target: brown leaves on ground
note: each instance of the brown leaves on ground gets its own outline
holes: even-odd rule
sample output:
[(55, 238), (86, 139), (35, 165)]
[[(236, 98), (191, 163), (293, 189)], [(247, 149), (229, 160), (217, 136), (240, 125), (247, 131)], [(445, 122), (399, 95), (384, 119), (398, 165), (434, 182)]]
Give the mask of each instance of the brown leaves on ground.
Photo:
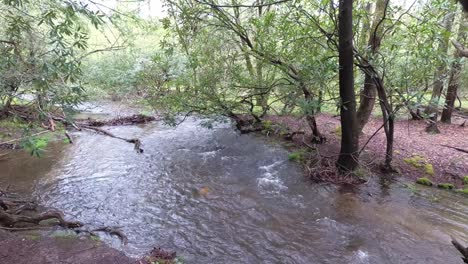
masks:
[[(441, 134), (430, 134), (424, 131), (427, 125), (425, 121), (399, 120), (395, 124), (394, 160), (392, 165), (399, 170), (401, 175), (414, 179), (421, 177), (431, 177), (436, 182), (449, 182), (460, 185), (462, 177), (468, 174), (468, 155), (454, 149), (442, 146), (447, 145), (464, 149), (468, 149), (468, 127), (460, 125), (467, 119), (456, 117), (451, 124), (438, 123)], [(341, 129), (339, 118), (326, 114), (318, 114), (317, 119), (321, 133), (327, 138), (326, 144), (314, 145), (320, 156), (333, 160), (339, 155), (341, 136), (337, 131)], [(370, 142), (362, 153), (360, 158), (361, 166), (373, 170), (377, 170), (383, 162), (385, 155), (386, 140), (384, 131), (380, 130)], [(306, 131), (306, 135), (295, 136), (293, 141), (298, 145), (302, 146), (309, 141), (311, 133), (304, 119), (291, 116), (270, 116), (266, 119), (287, 127), (292, 131)], [(373, 117), (366, 126), (360, 138), (361, 146), (378, 130), (382, 123), (381, 118)], [(407, 164), (403, 159), (418, 156), (424, 157), (428, 164), (432, 164), (434, 171), (434, 176), (429, 175), (422, 169)]]

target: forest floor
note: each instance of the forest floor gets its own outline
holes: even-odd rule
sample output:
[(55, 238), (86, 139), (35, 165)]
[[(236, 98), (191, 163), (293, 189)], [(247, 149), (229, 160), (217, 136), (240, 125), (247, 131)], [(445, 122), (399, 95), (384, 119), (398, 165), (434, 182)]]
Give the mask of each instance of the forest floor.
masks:
[[(415, 182), (419, 177), (426, 177), (434, 183), (451, 183), (459, 188), (463, 187), (463, 177), (468, 175), (468, 154), (445, 146), (450, 146), (468, 150), (468, 126), (462, 125), (468, 117), (457, 116), (452, 119), (452, 124), (438, 123), (440, 134), (430, 134), (425, 132), (426, 122), (422, 120), (400, 120), (395, 123), (394, 156), (393, 165), (399, 174)], [(317, 123), (321, 132), (327, 139), (326, 143), (315, 146), (322, 156), (337, 156), (340, 150), (341, 130), (339, 117), (328, 114), (318, 114)], [(382, 129), (372, 138), (361, 154), (361, 166), (379, 174), (377, 170), (384, 160), (386, 143), (385, 135)], [(310, 131), (304, 119), (288, 116), (271, 116), (267, 118), (273, 123), (288, 127), (289, 131), (305, 131), (305, 136), (299, 135), (294, 137), (295, 144), (300, 147), (310, 139)], [(365, 127), (360, 137), (361, 148), (368, 140), (381, 126), (382, 122), (381, 118), (373, 117)]]

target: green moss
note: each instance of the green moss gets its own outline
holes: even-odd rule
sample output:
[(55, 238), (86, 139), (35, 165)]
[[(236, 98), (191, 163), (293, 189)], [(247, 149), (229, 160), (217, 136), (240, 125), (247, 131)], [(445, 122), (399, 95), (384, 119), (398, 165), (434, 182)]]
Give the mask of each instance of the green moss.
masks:
[(426, 160), (422, 157), (417, 155), (409, 158), (405, 158), (404, 161), (406, 163), (416, 168), (420, 168), (424, 166), (426, 164)]
[(437, 187), (443, 189), (450, 190), (454, 188), (454, 185), (450, 183), (441, 183), (437, 184)]
[(92, 235), (91, 234), (90, 239), (97, 242), (100, 242), (100, 237), (99, 236)]
[(425, 173), (431, 176), (434, 176), (435, 174), (434, 169), (432, 164), (428, 163), (424, 157), (417, 155), (411, 157), (403, 159), (405, 163), (419, 169), (423, 169)]
[(468, 195), (468, 188), (463, 188), (465, 189), (457, 189), (456, 192), (459, 193), (463, 194)]
[(75, 232), (71, 231), (63, 230), (56, 230), (58, 231), (54, 231), (51, 235), (51, 237), (58, 239), (74, 239), (78, 238), (78, 236)]
[(353, 172), (355, 176), (361, 179), (365, 179), (368, 174), (369, 174), (367, 170), (361, 167), (360, 167), (353, 171)]
[(298, 150), (300, 151), (293, 152), (288, 155), (288, 160), (290, 161), (301, 162), (305, 160), (305, 151), (303, 150)]
[(41, 237), (38, 235), (26, 235), (25, 238), (32, 241), (36, 241), (40, 239)]
[(431, 186), (433, 185), (432, 181), (425, 177), (423, 177), (418, 179), (417, 178), (416, 183), (427, 186)]
[(262, 121), (262, 123), (264, 130), (271, 130), (273, 126), (273, 125), (272, 121), (268, 120), (264, 121)]
[(433, 176), (434, 176), (434, 172), (433, 165), (428, 163), (427, 162), (424, 166), (425, 172), (430, 175)]
[(463, 183), (464, 185), (468, 185), (468, 175), (467, 175), (463, 177)]
[(342, 135), (342, 133), (341, 126), (337, 126), (334, 131), (334, 132), (336, 135), (341, 137)]

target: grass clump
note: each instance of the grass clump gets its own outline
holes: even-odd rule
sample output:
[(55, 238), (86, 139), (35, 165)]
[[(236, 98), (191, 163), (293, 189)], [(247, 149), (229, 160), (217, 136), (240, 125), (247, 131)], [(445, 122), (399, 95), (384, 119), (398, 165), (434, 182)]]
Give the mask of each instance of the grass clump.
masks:
[(288, 155), (288, 160), (291, 161), (297, 162), (301, 162), (305, 161), (305, 153), (307, 153), (303, 150), (298, 150), (300, 151), (293, 152)]
[(419, 169), (423, 169), (425, 173), (431, 176), (434, 176), (435, 172), (432, 164), (428, 163), (424, 157), (417, 155), (411, 157), (403, 159), (403, 161), (409, 165)]
[(468, 185), (468, 175), (467, 175), (463, 177), (463, 183), (464, 185)]
[(432, 181), (425, 177), (421, 177), (423, 178), (418, 178), (416, 181), (417, 184), (419, 184), (427, 186), (431, 186), (433, 185)]
[(456, 192), (459, 193), (466, 195), (468, 195), (468, 188), (463, 188), (465, 189), (457, 189)]
[(437, 184), (437, 187), (443, 189), (450, 190), (454, 188), (454, 185), (450, 183), (441, 183)]

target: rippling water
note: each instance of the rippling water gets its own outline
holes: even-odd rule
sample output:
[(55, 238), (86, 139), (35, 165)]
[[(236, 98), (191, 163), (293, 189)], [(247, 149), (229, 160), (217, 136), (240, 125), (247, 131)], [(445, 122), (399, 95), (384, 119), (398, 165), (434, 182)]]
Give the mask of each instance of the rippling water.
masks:
[(450, 235), (468, 243), (468, 204), (465, 198), (446, 192), (427, 193), (402, 188), (401, 184), (373, 181), (359, 189), (313, 184), (305, 180), (298, 165), (287, 160), (287, 151), (279, 145), (253, 135), (239, 135), (227, 124), (217, 124), (214, 129), (201, 128), (197, 120), (191, 119), (174, 129), (159, 123), (145, 125), (106, 128), (121, 136), (141, 138), (145, 150), (143, 154), (134, 153), (132, 145), (119, 140), (91, 133), (77, 133), (75, 145), (53, 145), (44, 158), (39, 160), (20, 153), (10, 161), (0, 163), (1, 181), (17, 183), (19, 189), (26, 191), (31, 188), (44, 204), (63, 210), (67, 216), (95, 226), (119, 226), (128, 235), (129, 244), (123, 247), (116, 238), (104, 237), (106, 241), (132, 255), (142, 255), (155, 245), (174, 250), (188, 263), (463, 263), (457, 251), (450, 245)]

